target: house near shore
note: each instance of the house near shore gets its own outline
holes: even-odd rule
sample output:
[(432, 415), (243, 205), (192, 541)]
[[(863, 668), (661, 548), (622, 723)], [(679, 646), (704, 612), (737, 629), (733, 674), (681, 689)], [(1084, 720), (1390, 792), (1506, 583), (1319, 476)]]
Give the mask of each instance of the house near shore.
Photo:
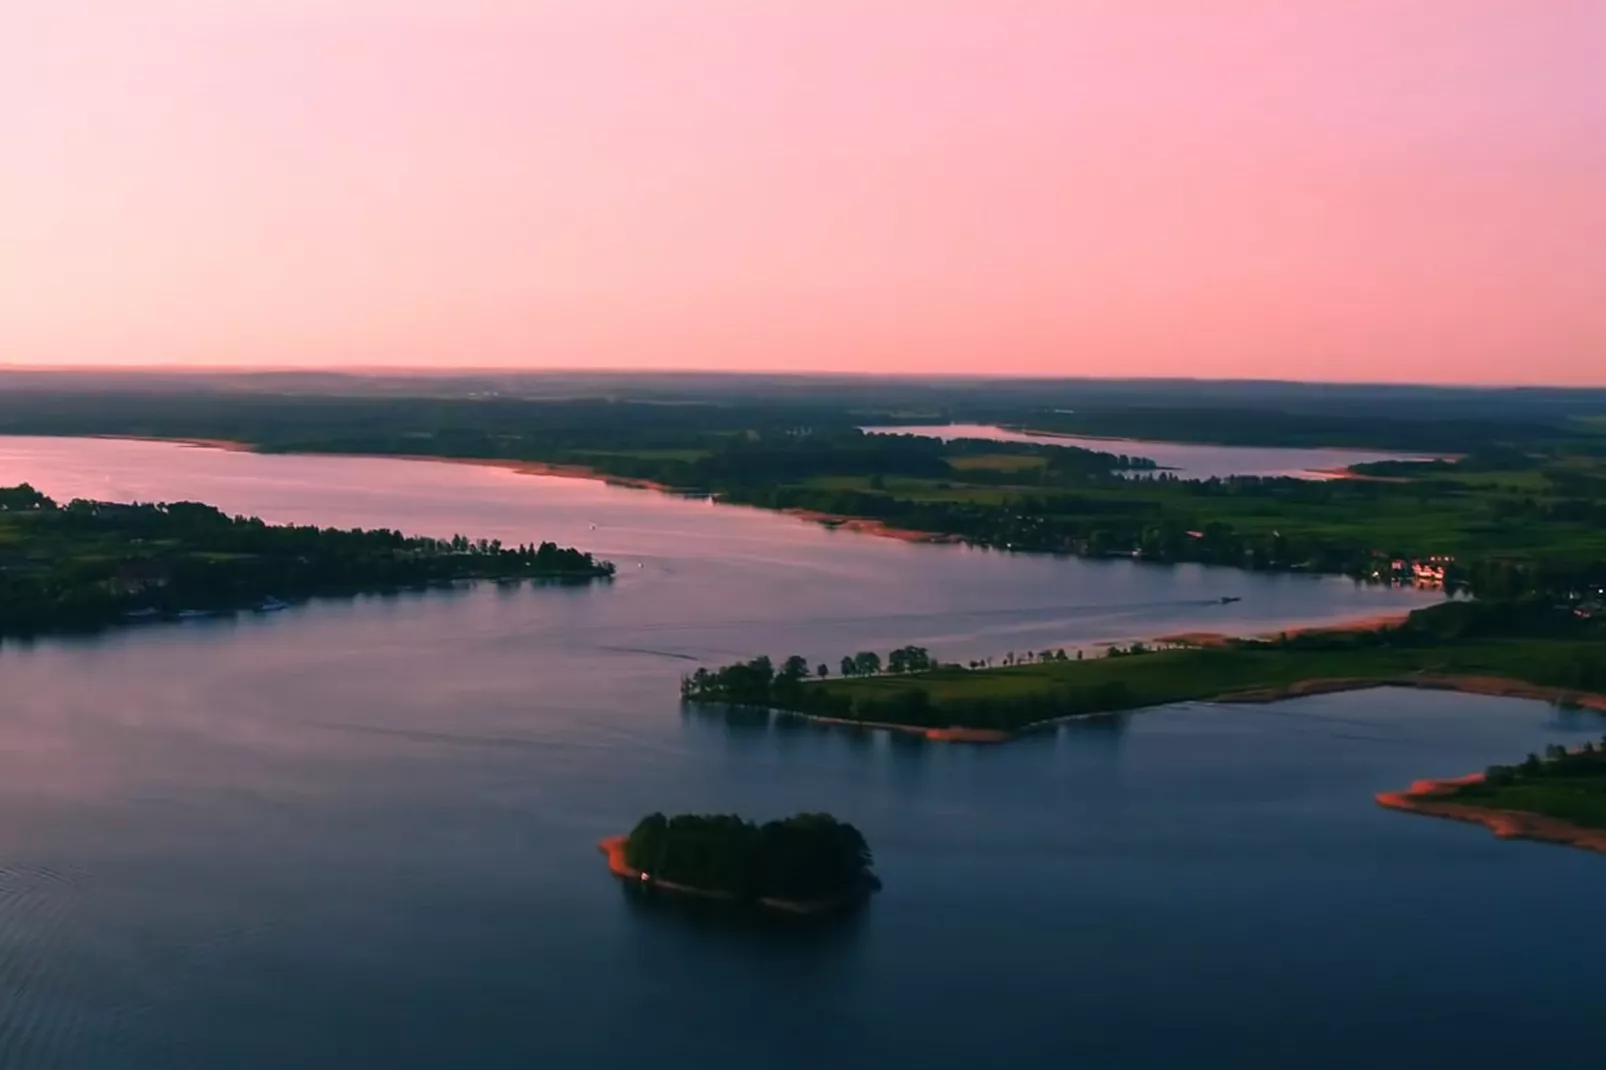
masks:
[(1400, 584), (1410, 583), (1421, 586), (1443, 586), (1455, 559), (1447, 555), (1436, 555), (1423, 559), (1413, 559), (1393, 558), (1388, 561), (1386, 569), (1380, 566), (1372, 571), (1373, 578)]

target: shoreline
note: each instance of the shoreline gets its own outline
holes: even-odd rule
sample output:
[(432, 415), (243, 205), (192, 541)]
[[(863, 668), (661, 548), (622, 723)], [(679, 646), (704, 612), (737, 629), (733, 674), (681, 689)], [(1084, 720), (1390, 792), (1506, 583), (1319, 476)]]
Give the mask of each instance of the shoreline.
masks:
[[(647, 876), (629, 865), (625, 858), (625, 848), (629, 839), (629, 835), (617, 835), (604, 838), (597, 843), (597, 849), (606, 856), (609, 870), (612, 875), (627, 883), (695, 898), (740, 906), (735, 896), (730, 893), (681, 884)], [(848, 905), (852, 901), (845, 898), (825, 900), (792, 900), (769, 897), (761, 897), (755, 901), (756, 905), (770, 910), (802, 916), (812, 916), (830, 913)]]
[(804, 720), (817, 724), (833, 727), (894, 732), (915, 736), (933, 742), (956, 742), (993, 744), (1007, 742), (1019, 734), (996, 729), (987, 729), (954, 725), (945, 727), (925, 727), (887, 722), (860, 721), (849, 718), (833, 717), (780, 708), (763, 707), (771, 713)]
[(962, 541), (959, 536), (894, 527), (881, 520), (830, 513), (795, 507), (771, 511), (803, 520), (816, 522), (830, 530), (845, 530), (867, 535), (890, 538), (909, 543), (952, 544)]
[(1529, 683), (1511, 678), (1460, 674), (1414, 674), (1394, 677), (1314, 678), (1283, 685), (1232, 692), (1201, 700), (1220, 703), (1263, 704), (1301, 697), (1389, 687), (1443, 691), (1569, 704), (1599, 712), (1606, 712), (1606, 694)]
[(1352, 467), (1304, 469), (1306, 473), (1328, 479), (1349, 480), (1363, 482), (1389, 483), (1402, 484), (1410, 482), (1408, 478), (1400, 476), (1381, 476), (1355, 472)]
[(1273, 632), (1264, 632), (1245, 637), (1232, 636), (1226, 633), (1202, 631), (1179, 633), (1156, 637), (1151, 642), (1188, 647), (1209, 648), (1224, 647), (1241, 638), (1269, 641), (1279, 640), (1286, 636), (1346, 634), (1377, 630), (1402, 624), (1408, 620), (1412, 611), (1405, 611), (1371, 614), (1333, 623), (1301, 625)]
[(1123, 709), (1077, 713), (1026, 724), (1013, 731), (963, 726), (929, 727), (821, 715), (775, 707), (759, 707), (770, 713), (830, 727), (899, 733), (931, 742), (999, 745), (1071, 722), (1128, 714), (1188, 702), (1258, 705), (1320, 695), (1398, 687), (1568, 704), (1606, 714), (1606, 694), (1533, 684), (1511, 678), (1465, 675), (1424, 674), (1386, 677), (1312, 678), (1287, 684), (1240, 690)]
[[(935, 532), (897, 527), (878, 519), (831, 513), (797, 507), (779, 509), (724, 501), (718, 494), (683, 489), (644, 478), (609, 474), (581, 464), (493, 458), (452, 457), (424, 454), (355, 453), (319, 451), (290, 451), (272, 454), (248, 442), (226, 439), (101, 434), (82, 436), (54, 436), (174, 444), (188, 447), (277, 456), (294, 456), (416, 461), (500, 468), (517, 474), (593, 481), (612, 486), (653, 491), (681, 498), (704, 495), (721, 504), (753, 508), (814, 522), (833, 530), (845, 530), (874, 537), (887, 538), (910, 544), (966, 545), (967, 538), (951, 532)], [(1044, 550), (1025, 552), (1061, 556), (1062, 551)], [(1082, 560), (1101, 560), (1105, 558), (1071, 555)], [(1201, 637), (1215, 633), (1189, 633)], [(1155, 562), (1161, 564), (1180, 564), (1184, 562)]]
[(1483, 807), (1449, 801), (1458, 788), (1483, 781), (1484, 773), (1473, 773), (1458, 777), (1417, 780), (1405, 791), (1377, 793), (1374, 800), (1382, 807), (1403, 812), (1480, 825), (1500, 839), (1523, 839), (1606, 853), (1606, 830), (1589, 828), (1545, 815)]
[(258, 454), (265, 456), (310, 457), (414, 461), (499, 468), (520, 474), (597, 481), (610, 485), (656, 491), (676, 496), (685, 493), (667, 485), (642, 478), (606, 474), (584, 465), (510, 459), (455, 457), (420, 454), (355, 453), (317, 451), (267, 452), (253, 444), (236, 440), (200, 438), (168, 438), (157, 436), (118, 435), (90, 435), (85, 437), (110, 441), (129, 441), (172, 444), (193, 448), (218, 449), (226, 452)]

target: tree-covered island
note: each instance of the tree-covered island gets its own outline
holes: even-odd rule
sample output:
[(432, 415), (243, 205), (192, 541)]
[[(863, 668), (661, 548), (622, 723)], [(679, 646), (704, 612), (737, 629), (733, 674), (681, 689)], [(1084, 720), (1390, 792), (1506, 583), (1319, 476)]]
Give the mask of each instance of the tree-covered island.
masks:
[(629, 835), (605, 840), (600, 845), (614, 874), (637, 885), (732, 903), (806, 914), (828, 913), (859, 903), (880, 885), (872, 870), (873, 856), (862, 834), (854, 826), (822, 813), (807, 813), (758, 825), (733, 815), (679, 815), (669, 818), (656, 812), (642, 819)]
[(682, 699), (690, 703), (760, 707), (851, 724), (907, 729), (938, 739), (989, 742), (1067, 718), (1195, 700), (1264, 701), (1320, 692), (1382, 686), (1428, 687), (1516, 695), (1606, 708), (1606, 620), (1545, 598), (1505, 602), (1454, 601), (1416, 611), (1400, 624), (1365, 630), (1316, 632), (1260, 639), (1222, 639), (1210, 645), (1144, 644), (1110, 648), (1103, 657), (1078, 658), (1057, 650), (1005, 657), (1004, 664), (936, 665), (921, 648), (903, 647), (886, 664), (905, 671), (882, 671), (879, 655), (863, 653), (842, 660), (854, 672), (836, 677), (827, 664), (810, 674), (806, 660), (796, 655), (778, 666), (766, 656), (718, 669), (702, 669), (682, 679)]
[(94, 630), (129, 621), (277, 607), (302, 598), (421, 588), (456, 581), (482, 579), (584, 582), (613, 575), (614, 566), (585, 552), (548, 542), (511, 547), (494, 540), (415, 538), (393, 531), (268, 524), (257, 518), (234, 517), (200, 503), (126, 504), (78, 500), (63, 505), (25, 484), (0, 490), (0, 636)]

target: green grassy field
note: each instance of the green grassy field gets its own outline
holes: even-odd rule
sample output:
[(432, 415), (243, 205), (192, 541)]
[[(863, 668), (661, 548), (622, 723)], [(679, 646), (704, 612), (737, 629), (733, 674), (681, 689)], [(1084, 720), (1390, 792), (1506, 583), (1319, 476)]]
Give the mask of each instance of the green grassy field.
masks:
[[(1390, 680), (1418, 674), (1501, 677), (1547, 687), (1574, 688), (1593, 681), (1591, 665), (1606, 665), (1606, 641), (1508, 640), (1444, 645), (1305, 650), (1259, 645), (1224, 648), (1165, 650), (1106, 658), (981, 669), (945, 668), (927, 673), (832, 679), (805, 684), (804, 691), (827, 694), (840, 715), (855, 719), (932, 726), (960, 725), (1013, 731), (1052, 716), (1132, 709), (1286, 687), (1314, 680)], [(802, 705), (826, 705), (811, 695)]]
[(1486, 808), (1543, 815), (1583, 827), (1606, 829), (1606, 740), (1570, 749), (1548, 747), (1546, 756), (1531, 755), (1522, 763), (1510, 766), (1491, 766), (1481, 780), (1456, 787), (1450, 797), (1457, 803)]
[(1471, 785), (1457, 790), (1451, 798), (1456, 802), (1476, 806), (1538, 814), (1559, 819), (1590, 828), (1606, 828), (1606, 775), (1549, 777), (1535, 783), (1498, 787)]

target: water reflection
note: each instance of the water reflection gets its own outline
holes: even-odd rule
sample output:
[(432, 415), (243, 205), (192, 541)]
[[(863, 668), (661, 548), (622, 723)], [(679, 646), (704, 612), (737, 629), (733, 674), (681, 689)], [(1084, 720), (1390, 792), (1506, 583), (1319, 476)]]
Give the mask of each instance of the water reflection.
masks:
[(692, 896), (646, 888), (609, 876), (618, 886), (618, 891), (634, 919), (649, 926), (666, 927), (678, 938), (713, 939), (740, 949), (746, 955), (762, 956), (766, 951), (782, 951), (807, 957), (833, 959), (843, 947), (861, 938), (876, 897), (872, 895), (846, 909), (830, 915), (810, 916), (757, 908), (737, 907)]

